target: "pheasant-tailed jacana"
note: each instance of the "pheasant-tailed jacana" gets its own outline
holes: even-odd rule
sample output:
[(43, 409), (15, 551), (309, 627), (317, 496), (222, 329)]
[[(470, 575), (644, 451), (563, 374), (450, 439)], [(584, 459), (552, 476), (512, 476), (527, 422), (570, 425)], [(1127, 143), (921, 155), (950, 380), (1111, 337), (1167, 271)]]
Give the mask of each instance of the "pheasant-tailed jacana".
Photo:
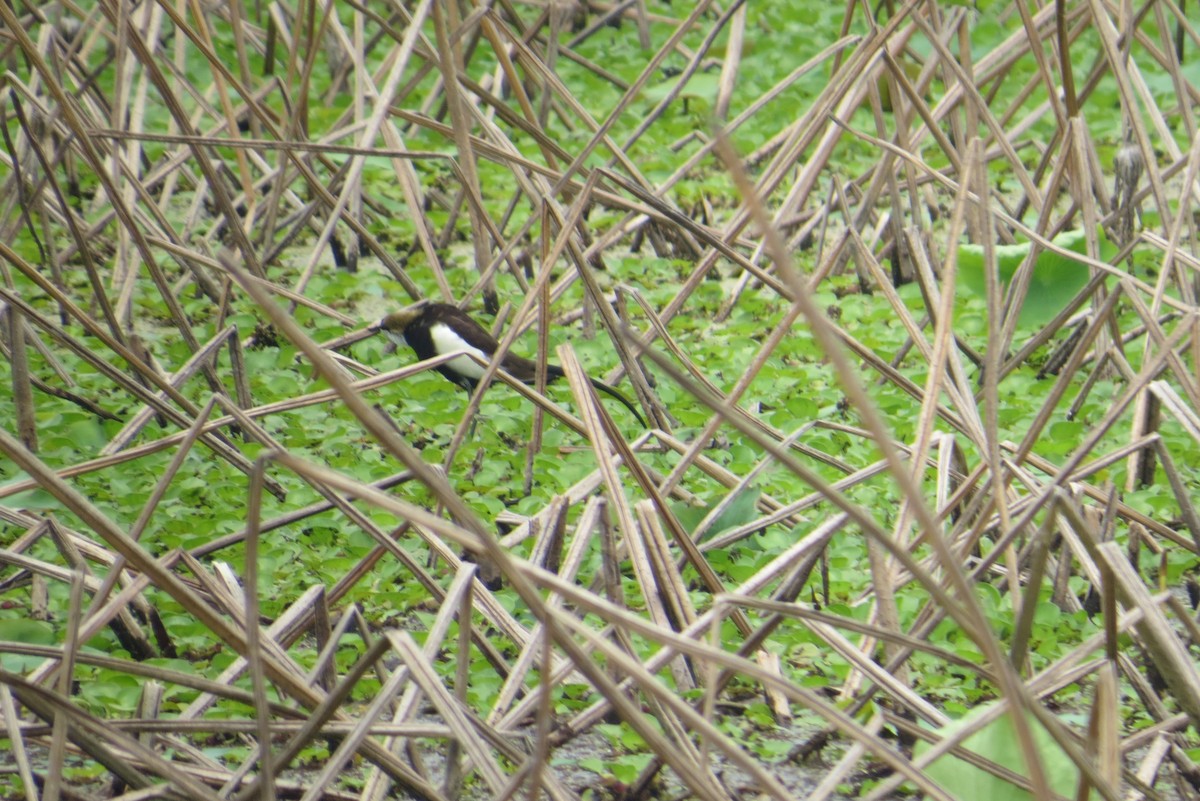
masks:
[[(484, 328), (463, 311), (450, 304), (427, 301), (421, 301), (382, 318), (371, 329), (385, 334), (396, 343), (405, 342), (422, 360), (457, 351), (472, 352), (487, 362), (499, 347), (497, 340)], [(435, 368), (443, 376), (469, 393), (473, 391), (484, 374), (485, 368), (468, 356), (461, 355)], [(536, 365), (534, 361), (509, 352), (500, 365), (509, 375), (526, 384), (535, 383)], [(645, 426), (645, 420), (631, 400), (615, 388), (589, 376), (589, 381), (597, 389), (618, 400), (632, 412), (641, 425)], [(546, 364), (546, 381), (551, 382), (565, 375), (562, 368), (553, 364)]]

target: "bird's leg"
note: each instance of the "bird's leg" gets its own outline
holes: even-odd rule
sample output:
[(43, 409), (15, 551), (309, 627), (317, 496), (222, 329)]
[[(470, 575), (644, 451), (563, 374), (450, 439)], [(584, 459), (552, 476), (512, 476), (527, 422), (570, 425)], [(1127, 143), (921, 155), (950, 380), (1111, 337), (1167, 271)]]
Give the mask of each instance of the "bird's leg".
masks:
[[(478, 421), (481, 414), (481, 410), (477, 410), (471, 421), (465, 438), (473, 441)], [(474, 390), (470, 387), (464, 387), (467, 397), (467, 408), (470, 408), (470, 401)]]

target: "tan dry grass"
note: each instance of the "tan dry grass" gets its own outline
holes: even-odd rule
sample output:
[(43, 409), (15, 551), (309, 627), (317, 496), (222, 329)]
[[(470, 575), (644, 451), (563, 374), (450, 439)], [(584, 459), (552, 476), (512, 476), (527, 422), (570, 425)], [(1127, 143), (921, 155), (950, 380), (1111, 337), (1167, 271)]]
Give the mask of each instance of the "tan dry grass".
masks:
[[(906, 778), (934, 798), (948, 798), (880, 728), (946, 720), (914, 687), (905, 662), (915, 650), (961, 665), (926, 637), (947, 616), (975, 641), (986, 664), (965, 664), (1048, 727), (1106, 799), (1135, 788), (1153, 798), (1156, 775), (1195, 775), (1175, 731), (1200, 721), (1200, 690), (1187, 648), (1200, 632), (1173, 594), (1157, 591), (1111, 540), (1196, 551), (1199, 531), (1186, 480), (1155, 428), (1165, 413), (1199, 438), (1194, 214), (1200, 146), (1181, 151), (1170, 132), (1176, 121), (1193, 132), (1196, 88), (1187, 82), (1167, 32), (1177, 23), (1189, 50), (1200, 41), (1173, 2), (1018, 5), (1023, 27), (985, 56), (969, 58), (970, 10), (910, 1), (860, 36), (848, 35), (861, 7), (849, 2), (845, 35), (725, 124), (732, 131), (809, 70), (835, 65), (826, 89), (754, 154), (735, 155), (724, 132), (711, 137), (665, 182), (648, 181), (626, 151), (678, 98), (667, 96), (623, 143), (609, 133), (667, 57), (682, 56), (693, 75), (728, 29), (716, 109), (726, 114), (744, 41), (746, 5), (700, 2), (678, 19), (652, 16), (641, 1), (613, 7), (647, 39), (652, 23), (673, 30), (605, 119), (595, 120), (556, 76), (559, 60), (588, 66), (565, 40), (573, 3), (550, 3), (518, 18), (510, 6), (424, 1), (334, 16), (317, 4), (267, 6), (256, 19), (247, 3), (0, 7), (8, 61), (1, 243), (40, 232), (40, 264), (0, 244), (17, 436), (0, 431), (0, 447), (30, 478), (3, 493), (41, 487), (81, 520), (80, 531), (4, 506), (4, 563), (72, 589), (63, 646), (3, 646), (47, 660), (24, 677), (0, 673), (0, 711), (28, 797), (60, 798), (66, 753), (85, 753), (143, 796), (202, 798), (332, 794), (353, 758), (368, 765), (358, 798), (381, 799), (392, 782), (421, 799), (456, 798), (466, 779), (490, 797), (578, 797), (549, 763), (563, 744), (614, 713), (643, 737), (656, 758), (629, 792), (638, 797), (664, 768), (688, 796), (714, 800), (737, 796), (712, 765), (732, 766), (762, 795), (791, 798), (780, 776), (715, 727), (715, 708), (735, 674), (820, 717), (851, 745), (810, 797), (826, 799), (867, 756), (894, 772), (870, 794), (880, 799)], [(283, 298), (349, 325), (354, 321), (305, 297), (336, 229), (346, 262), (374, 258), (415, 298), (421, 289), (364, 223), (377, 213), (360, 180), (366, 156), (388, 157), (409, 210), (433, 204), (470, 220), (478, 278), (472, 292), (497, 311), (495, 279), (503, 271), (524, 291), (502, 345), (536, 324), (544, 360), (551, 305), (578, 282), (657, 430), (629, 443), (594, 399), (570, 350), (560, 352), (581, 418), (497, 373), (546, 413), (585, 437), (598, 469), (502, 539), (362, 396), (365, 389), (408, 376), (408, 369), (356, 382), (276, 301)], [(1154, 282), (1093, 258), (1097, 280), (1032, 340), (1019, 341), (1015, 321), (1028, 275), (988, 288), (989, 323), (982, 357), (954, 337), (955, 263), (946, 242), (1005, 243), (1020, 235), (1051, 251), (1056, 231), (1102, 222), (1162, 256)], [(760, 498), (761, 519), (723, 536), (725, 543), (823, 502), (840, 510), (740, 586), (724, 584), (666, 504), (698, 473), (733, 489), (749, 481), (706, 458), (707, 443), (728, 426), (813, 488), (808, 498)], [(852, 466), (810, 448), (737, 403), (788, 332), (806, 324), (824, 350), (880, 463)], [(264, 533), (334, 507), (378, 546), (335, 587), (313, 586), (270, 626), (258, 626), (254, 547)], [(54, 472), (36, 456), (38, 388), (95, 409), (94, 403), (28, 370), (29, 348), (85, 359), (141, 410), (99, 458)], [(725, 312), (749, 292), (773, 293), (793, 306), (728, 393), (671, 340), (668, 326), (720, 264), (736, 270)], [(137, 541), (186, 456), (225, 460), (251, 477), (246, 530), (191, 553), (151, 554)], [(332, 388), (283, 404), (256, 406), (240, 368), (243, 343), (230, 327), (201, 343), (177, 300), (184, 288), (201, 290), (222, 308), (250, 297)], [(278, 448), (257, 421), (314, 402), (342, 404), (404, 471), (372, 488)], [(337, 604), (385, 556), (396, 558), (439, 604), (422, 646), (404, 632), (384, 631), (352, 670), (337, 676), (329, 658), (358, 613)], [(78, 643), (120, 621), (126, 650), (141, 657), (169, 649), (169, 632), (141, 633), (148, 587), (169, 595), (241, 659), (215, 681), (81, 652)], [(918, 386), (812, 305), (812, 289), (849, 266), (891, 305), (927, 378)], [(648, 327), (631, 332), (594, 276), (594, 263), (635, 236), (696, 262), (673, 301), (659, 309), (624, 287), (615, 299), (640, 305)], [(1068, 609), (1079, 601), (1061, 587), (1076, 572), (1101, 590), (1107, 632), (1032, 675), (1026, 661), (1031, 615), (1044, 586)], [(874, 591), (868, 624), (814, 611), (798, 599), (830, 538), (853, 528), (868, 539)], [(836, 705), (755, 658), (782, 622), (799, 620), (853, 666)], [(174, 447), (177, 454), (139, 519), (126, 529), (72, 488), (67, 479)], [(1055, 389), (1020, 444), (998, 438), (999, 386), (1038, 346), (1066, 339)], [(1121, 393), (1062, 465), (1047, 463), (1037, 446), (1072, 386), (1104, 371), (1119, 377)], [(118, 727), (87, 714), (68, 697), (75, 662), (105, 663), (147, 680), (143, 713)], [(1129, 146), (1121, 157), (1144, 168), (1110, 197), (1109, 176), (1080, 114), (1101, 77), (1117, 82)], [(1095, 473), (1124, 459), (1132, 482), (1162, 465), (1188, 534), (1130, 509)], [(184, 365), (160, 365), (135, 337), (134, 290), (159, 294), (173, 330), (196, 354)], [(439, 653), (477, 648), (508, 679), (490, 710), (467, 706), (465, 659), (451, 692), (437, 678)], [(671, 187), (699, 168), (732, 174), (741, 202), (702, 223), (672, 201)], [(680, 442), (642, 367), (646, 359), (712, 410), (710, 422), (694, 440)], [(345, 116), (314, 130), (309, 76), (320, 50), (357, 100)], [(869, 383), (890, 381), (922, 404), (912, 442), (896, 442), (870, 400)], [(537, 213), (523, 221), (489, 214), (477, 165), (487, 162), (505, 167)], [(1068, 684), (1097, 689), (1089, 739), (1066, 731), (1043, 701)], [(261, 521), (261, 492), (284, 495), (267, 466), (300, 476), (327, 502)], [(407, 131), (437, 131), (456, 148), (447, 187), (427, 189), (413, 164), (445, 156), (407, 148)], [(1011, 643), (996, 639), (972, 591), (982, 580), (1004, 588), (1019, 614)], [(889, 528), (845, 493), (881, 473), (899, 488), (904, 502)], [(258, 750), (235, 770), (207, 758), (183, 734), (237, 732)], [(1122, 740), (1111, 697), (1114, 676), (1134, 689), (1153, 727)], [(527, 628), (479, 581), (462, 548), (505, 578), (538, 622)], [(417, 216), (414, 239), (442, 296), (452, 295), (437, 254), (452, 234)], [(565, 680), (594, 687), (596, 703), (569, 720), (553, 716), (548, 687)], [(1046, 102), (993, 110), (994, 87), (1030, 61), (1037, 67), (1024, 92)], [(154, 700), (154, 681), (194, 687), (204, 694), (164, 727)], [(919, 320), (894, 292), (879, 255), (885, 249), (927, 299)], [(833, 156), (849, 136), (878, 152), (874, 168), (846, 179)], [(914, 581), (932, 597), (915, 627), (901, 631), (894, 593)], [(322, 770), (298, 782), (289, 775), (302, 748), (321, 737), (337, 745)], [(287, 286), (266, 280), (264, 267), (299, 240), (310, 253)], [(1179, 108), (1158, 109), (1142, 72), (1153, 61), (1178, 84)], [(251, 569), (242, 577), (200, 561), (209, 552), (244, 541)], [(593, 590), (574, 580), (591, 536), (600, 539), (606, 569)], [(625, 608), (618, 574), (625, 558), (647, 593), (645, 614)], [(1103, 48), (1078, 76), (1059, 59), (1087, 31)], [(550, 114), (590, 132), (587, 144), (570, 150), (545, 133)], [(422, 538), (443, 565), (435, 575), (395, 543), (400, 534)], [(342, 704), (368, 670), (382, 675), (381, 692), (363, 709)], [(317, 668), (305, 670), (288, 650), (308, 630), (324, 645)], [(435, 512), (385, 491), (408, 480), (422, 482), (440, 507)], [(1030, 786), (1045, 795), (1039, 755), (1018, 715)], [(530, 278), (516, 256), (536, 223), (547, 231)], [(221, 696), (255, 706), (254, 721), (206, 716)], [(671, 475), (651, 472), (638, 453), (658, 446), (680, 454)], [(245, 458), (226, 432), (233, 423), (268, 449), (256, 462)], [(795, 243), (816, 238), (815, 268), (803, 275), (789, 265)], [(593, 203), (624, 215), (606, 231), (590, 232), (584, 211)], [(487, 87), (470, 76), (469, 62), (485, 48), (498, 63)], [(1018, 197), (999, 196), (985, 178), (997, 164), (1021, 186)], [(212, 67), (212, 85), (190, 86), (176, 78), (196, 58)], [(195, 375), (209, 382), (215, 399), (201, 409), (180, 388)], [(82, 214), (70, 199), (79, 172), (100, 186)], [(452, 470), (482, 392), (475, 393), (445, 461)], [(450, 768), (431, 777), (418, 757), (434, 739)], [(742, 638), (735, 654), (709, 639), (729, 619)], [(1117, 774), (1111, 755), (1146, 748), (1140, 769)], [(214, 32), (233, 35), (238, 63), (226, 64), (212, 47)], [(1119, 343), (1118, 309), (1140, 318), (1139, 339)], [(388, 511), (404, 522), (397, 532), (383, 531), (361, 507)], [(51, 536), (63, 561), (49, 564), (25, 553)], [(254, 75), (248, 51), (271, 51), (275, 76)], [(1138, 669), (1145, 661), (1155, 665), (1176, 716)], [(814, 457), (847, 473), (833, 484), (808, 465)], [(682, 578), (685, 563), (701, 577), (701, 607)], [(1053, 140), (1030, 143), (1028, 129), (1051, 119)], [(177, 432), (158, 438), (143, 427), (158, 414)], [(689, 702), (658, 679), (665, 671), (700, 700)], [(910, 78), (914, 38), (932, 52)], [(857, 130), (848, 120), (865, 104), (875, 126)], [(535, 558), (517, 559), (507, 548), (533, 538)], [(67, 264), (85, 271), (86, 287), (60, 279)], [(1136, 208), (1159, 213), (1155, 228), (1132, 222)], [(927, 209), (949, 203), (950, 221), (933, 225)], [(660, 646), (647, 661), (635, 655), (634, 639)], [(536, 158), (517, 150), (516, 131), (536, 143)], [(213, 354), (228, 351), (232, 373), (219, 375)], [(35, 782), (29, 753), (49, 746)], [(985, 534), (994, 543), (983, 559), (969, 559)], [(682, 43), (698, 27), (706, 34), (695, 51)], [(149, 111), (170, 115), (166, 129), (148, 123)], [(423, 706), (434, 707), (440, 723), (418, 722)], [(229, 687), (246, 670), (254, 692)], [(493, 642), (497, 631), (511, 644), (512, 660)], [(567, 510), (584, 509), (568, 537)], [(451, 643), (452, 622), (471, 621)]]

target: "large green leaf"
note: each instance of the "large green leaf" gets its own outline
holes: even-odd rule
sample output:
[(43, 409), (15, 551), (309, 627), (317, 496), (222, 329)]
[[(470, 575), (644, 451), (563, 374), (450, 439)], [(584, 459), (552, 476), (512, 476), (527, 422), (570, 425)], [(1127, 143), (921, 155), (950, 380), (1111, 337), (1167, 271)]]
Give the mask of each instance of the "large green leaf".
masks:
[[(1020, 311), (1018, 321), (1021, 326), (1034, 327), (1046, 324), (1066, 306), (1086, 284), (1091, 274), (1087, 263), (1047, 250), (1040, 250), (1035, 261), (1027, 293)], [(986, 282), (984, 250), (982, 245), (964, 244), (959, 247), (957, 254), (959, 275), (962, 285), (981, 296), (986, 296)], [(1005, 290), (1019, 266), (1029, 257), (1031, 243), (1024, 243), (995, 247), (998, 277)], [(1053, 240), (1056, 245), (1082, 255), (1086, 254), (1086, 238), (1083, 231), (1070, 231), (1060, 235)], [(1102, 259), (1107, 259), (1116, 251), (1101, 230), (1098, 234)]]
[[(745, 487), (701, 534), (700, 541), (709, 539), (724, 531), (744, 525), (754, 520), (757, 516), (757, 503), (762, 490), (754, 487)], [(689, 506), (685, 504), (673, 504), (672, 508), (681, 524), (694, 537), (697, 528), (707, 515), (725, 499), (719, 499), (704, 507)]]
[[(714, 102), (720, 85), (720, 80), (718, 75), (701, 72), (692, 75), (679, 94), (679, 97), (703, 100), (710, 104)], [(660, 83), (645, 88), (641, 94), (646, 99), (652, 102), (657, 103), (667, 97), (677, 86), (682, 76), (675, 76)]]
[[(34, 645), (55, 645), (56, 637), (53, 627), (47, 622), (21, 617), (23, 618), (0, 619), (0, 641), (4, 641)], [(44, 657), (7, 653), (3, 653), (4, 649), (0, 644), (0, 668), (15, 673), (22, 673), (44, 662)]]
[[(927, 767), (925, 773), (957, 798), (973, 801), (1032, 801), (1032, 794), (953, 755), (943, 755)], [(1029, 775), (1010, 714), (1005, 714), (965, 740), (962, 747), (1024, 777)], [(1067, 798), (1074, 798), (1079, 777), (1078, 769), (1045, 729), (1031, 717), (1029, 724), (1050, 788), (1056, 793)], [(964, 717), (945, 726), (938, 733), (945, 737), (962, 728), (994, 705), (989, 704), (977, 708)], [(930, 745), (920, 740), (914, 748), (914, 758), (929, 750)]]

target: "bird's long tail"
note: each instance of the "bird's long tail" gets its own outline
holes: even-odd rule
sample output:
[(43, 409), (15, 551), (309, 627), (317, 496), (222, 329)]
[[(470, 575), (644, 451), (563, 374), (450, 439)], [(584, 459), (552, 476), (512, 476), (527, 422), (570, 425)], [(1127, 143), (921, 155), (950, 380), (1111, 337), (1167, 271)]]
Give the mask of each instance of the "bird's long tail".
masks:
[(615, 388), (595, 378), (589, 377), (589, 381), (596, 389), (605, 393), (619, 401), (631, 411), (643, 428), (648, 428), (647, 423), (633, 402), (625, 395)]

